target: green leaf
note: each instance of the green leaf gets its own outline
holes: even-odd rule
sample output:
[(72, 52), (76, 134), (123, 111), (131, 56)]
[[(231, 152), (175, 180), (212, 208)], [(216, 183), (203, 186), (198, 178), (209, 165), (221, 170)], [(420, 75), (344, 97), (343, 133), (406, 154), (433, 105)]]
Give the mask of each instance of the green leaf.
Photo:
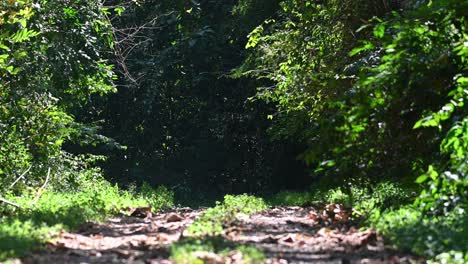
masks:
[(0, 44), (0, 49), (7, 50), (5, 51), (10, 51), (10, 48), (7, 46), (1, 43)]
[(121, 16), (124, 11), (124, 8), (122, 7), (117, 7), (114, 9), (115, 11), (118, 15), (119, 16)]
[(365, 24), (363, 25), (356, 30), (356, 33), (358, 33), (367, 28), (370, 26), (369, 24)]
[(27, 24), (27, 20), (25, 19), (21, 19), (17, 21), (21, 24), (21, 25), (24, 29), (25, 28)]
[(415, 182), (420, 184), (426, 181), (429, 177), (427, 174), (422, 174), (424, 175), (419, 176), (416, 180)]
[(349, 54), (350, 57), (354, 56), (363, 51), (370, 50), (374, 48), (374, 46), (371, 42), (367, 41), (365, 41), (363, 46), (358, 47), (353, 49)]
[(373, 33), (376, 38), (382, 38), (384, 36), (385, 32), (385, 25), (383, 24), (379, 24), (374, 27)]
[(422, 126), (423, 127), (438, 127), (440, 124), (439, 119), (436, 118), (436, 116), (430, 115), (426, 117), (416, 122), (417, 123), (413, 126), (413, 130), (414, 129), (418, 128)]
[(23, 29), (22, 29), (17, 32), (11, 37), (11, 40), (16, 43), (20, 43), (27, 40), (40, 34), (40, 33), (33, 30)]
[(413, 129), (416, 129), (421, 127), (422, 125), (423, 120), (418, 120), (413, 127)]

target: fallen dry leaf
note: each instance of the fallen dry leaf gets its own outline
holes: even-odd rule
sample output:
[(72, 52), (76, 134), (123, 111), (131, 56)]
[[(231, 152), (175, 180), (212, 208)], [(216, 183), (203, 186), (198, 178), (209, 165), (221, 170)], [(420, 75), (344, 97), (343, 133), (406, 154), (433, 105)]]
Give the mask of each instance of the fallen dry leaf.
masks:
[(173, 213), (169, 214), (166, 218), (166, 221), (169, 222), (178, 222), (183, 220), (184, 218), (181, 216), (175, 213)]
[(315, 211), (310, 211), (308, 215), (308, 219), (309, 218), (315, 221), (320, 217)]
[[(361, 231), (349, 225), (353, 224), (346, 220), (352, 211), (339, 204), (331, 204), (320, 209), (314, 208), (281, 207), (251, 215), (243, 221), (231, 222), (226, 228), (222, 238), (237, 245), (249, 245), (267, 253), (265, 263), (284, 264), (289, 262), (315, 263), (319, 260), (326, 264), (338, 259), (359, 263), (368, 261), (370, 263), (390, 263), (394, 260), (406, 263), (423, 263), (420, 259), (390, 250), (373, 229)], [(32, 253), (23, 263), (49, 264), (54, 263), (153, 263), (170, 264), (168, 246), (180, 239), (182, 233), (201, 211), (182, 211), (178, 209), (157, 213), (147, 218), (148, 209), (130, 208), (133, 214), (139, 210), (144, 218), (130, 217), (126, 216), (103, 223), (88, 223), (85, 229), (77, 233), (61, 232), (54, 242), (48, 243), (44, 251)], [(245, 255), (238, 251), (234, 250), (224, 257), (218, 254), (207, 252), (197, 252), (198, 258), (205, 263), (214, 264), (236, 264), (245, 263)], [(396, 254), (401, 257), (392, 258)]]
[(288, 243), (293, 243), (294, 241), (294, 240), (291, 235), (289, 235), (280, 241)]
[(334, 218), (336, 221), (340, 221), (345, 222), (343, 221), (348, 221), (349, 217), (348, 214), (344, 213), (346, 212), (341, 211), (340, 213), (335, 214)]
[(324, 237), (328, 237), (331, 231), (329, 228), (324, 227), (322, 228), (316, 233), (320, 236)]
[(234, 264), (235, 263), (243, 263), (243, 256), (242, 252), (235, 250), (236, 251), (232, 251), (227, 255), (230, 261), (227, 261)]
[(150, 217), (152, 216), (151, 207), (138, 207), (140, 208), (135, 208), (131, 214), (129, 215), (133, 217), (144, 218)]
[(103, 239), (103, 236), (101, 235), (92, 235), (91, 238), (97, 240)]

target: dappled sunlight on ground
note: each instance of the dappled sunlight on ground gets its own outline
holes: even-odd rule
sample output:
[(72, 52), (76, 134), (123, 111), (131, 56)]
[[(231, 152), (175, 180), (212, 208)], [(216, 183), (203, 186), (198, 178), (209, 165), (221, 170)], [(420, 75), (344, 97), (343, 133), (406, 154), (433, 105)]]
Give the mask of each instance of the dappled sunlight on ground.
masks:
[[(228, 223), (223, 233), (218, 239), (234, 245), (250, 245), (265, 253), (267, 263), (413, 263), (422, 262), (420, 258), (398, 252), (385, 244), (383, 238), (372, 229), (359, 231), (353, 222), (347, 219), (339, 220), (330, 217), (326, 210), (318, 210), (314, 208), (290, 207), (276, 207), (250, 216), (240, 215), (235, 221)], [(171, 263), (169, 245), (179, 241), (185, 235), (184, 231), (201, 212), (187, 208), (155, 213), (133, 214), (140, 217), (125, 216), (110, 219), (105, 223), (88, 223), (75, 232), (61, 232), (54, 241), (47, 244), (45, 250), (33, 253), (25, 259), (25, 263)], [(232, 251), (227, 256), (221, 256), (208, 252), (196, 252), (205, 263), (244, 263), (238, 252)]]

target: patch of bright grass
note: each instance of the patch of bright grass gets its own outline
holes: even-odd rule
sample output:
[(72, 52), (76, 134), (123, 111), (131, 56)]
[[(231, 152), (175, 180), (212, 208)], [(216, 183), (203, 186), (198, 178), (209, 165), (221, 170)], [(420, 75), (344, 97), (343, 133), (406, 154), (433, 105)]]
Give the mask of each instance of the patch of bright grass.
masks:
[(39, 245), (40, 242), (46, 241), (57, 231), (62, 227), (61, 225), (49, 226), (44, 224), (40, 225), (28, 220), (21, 220), (10, 218), (2, 218), (0, 221), (0, 261), (3, 261), (9, 258), (19, 257), (24, 255), (31, 250)]
[[(465, 242), (468, 235), (467, 227), (468, 223), (468, 217), (463, 209), (458, 208), (443, 216), (439, 216), (424, 214), (417, 208), (413, 206), (405, 206), (398, 209), (384, 212), (376, 211), (369, 217), (368, 224), (374, 227), (399, 248), (404, 250), (435, 259), (449, 258), (460, 259), (458, 252), (465, 252), (463, 257), (466, 261), (461, 263), (468, 263), (468, 244)], [(445, 263), (457, 263), (449, 261)], [(444, 263), (436, 261), (435, 263)]]
[[(264, 261), (265, 257), (263, 253), (254, 247), (245, 245), (237, 245), (231, 242), (225, 240), (220, 236), (210, 236), (212, 237), (196, 238), (185, 238), (172, 245), (170, 249), (171, 255), (170, 259), (175, 263), (182, 264), (196, 264), (226, 262), (226, 259), (235, 255), (240, 255), (242, 259), (242, 263), (251, 264), (261, 263)], [(214, 261), (215, 257), (219, 262)]]
[(223, 203), (217, 202), (216, 206), (208, 209), (201, 214), (192, 225), (187, 228), (188, 235), (196, 236), (210, 235), (213, 236), (220, 235), (223, 230), (223, 225), (228, 222), (236, 220), (240, 215), (249, 215), (259, 211), (267, 209), (267, 205), (263, 199), (243, 194), (235, 196), (229, 195), (225, 195)]
[(73, 229), (88, 221), (101, 221), (118, 213), (123, 207), (138, 207), (151, 205), (153, 210), (157, 210), (173, 206), (173, 193), (163, 187), (152, 189), (148, 186), (143, 185), (139, 193), (132, 193), (121, 189), (106, 182), (103, 182), (88, 186), (79, 191), (62, 193), (51, 191), (45, 191), (35, 204), (35, 197), (31, 196), (12, 197), (6, 197), (18, 205), (23, 209), (15, 209), (4, 207), (0, 209), (1, 218), (0, 223), (0, 261), (9, 258), (20, 257), (32, 249), (51, 238), (54, 232), (60, 229)]
[(407, 202), (411, 193), (394, 183), (388, 182), (382, 182), (371, 188), (368, 186), (353, 186), (347, 191), (339, 187), (326, 190), (320, 189), (313, 189), (307, 192), (294, 192), (284, 191), (271, 196), (266, 199), (269, 205), (278, 206), (295, 206), (314, 205), (326, 203), (339, 203), (349, 207), (352, 207), (363, 214), (367, 215), (374, 209), (387, 209)]

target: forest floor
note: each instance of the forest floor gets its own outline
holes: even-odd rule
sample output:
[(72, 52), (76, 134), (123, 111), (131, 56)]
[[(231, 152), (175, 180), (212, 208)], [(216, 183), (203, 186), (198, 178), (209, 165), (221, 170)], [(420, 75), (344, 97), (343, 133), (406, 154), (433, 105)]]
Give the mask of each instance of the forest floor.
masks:
[[(228, 224), (219, 238), (232, 244), (253, 246), (263, 252), (266, 258), (265, 263), (423, 263), (421, 258), (400, 252), (385, 243), (383, 237), (372, 229), (360, 230), (355, 223), (345, 218), (340, 221), (326, 221), (320, 216), (320, 211), (312, 207), (275, 207), (249, 216), (245, 215)], [(194, 210), (187, 208), (180, 208), (153, 213), (140, 209), (133, 209), (132, 216), (114, 217), (103, 223), (89, 223), (74, 232), (61, 232), (41, 250), (34, 251), (21, 262), (26, 263), (133, 263), (173, 263), (170, 258), (171, 245), (187, 238), (185, 228), (192, 223), (202, 210)], [(241, 252), (233, 250), (227, 254), (221, 255), (210, 252), (194, 252), (199, 259), (206, 263), (243, 263)]]

